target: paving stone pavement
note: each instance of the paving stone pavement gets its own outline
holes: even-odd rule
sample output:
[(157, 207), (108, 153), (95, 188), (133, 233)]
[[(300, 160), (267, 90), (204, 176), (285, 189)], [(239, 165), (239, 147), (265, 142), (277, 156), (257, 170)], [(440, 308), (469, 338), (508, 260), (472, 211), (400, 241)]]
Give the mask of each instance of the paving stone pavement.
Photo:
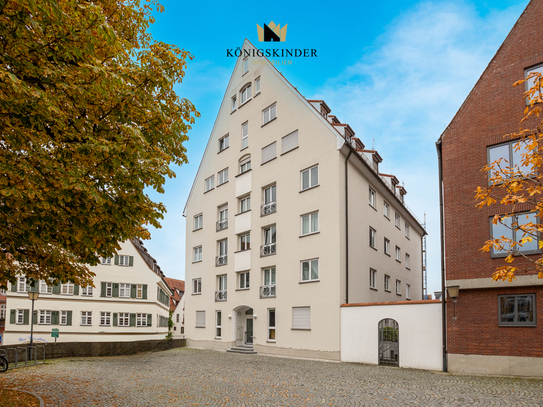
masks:
[(12, 370), (0, 375), (0, 387), (25, 390), (41, 396), (47, 407), (86, 406), (296, 406), (543, 406), (543, 380), (537, 379), (458, 376), (445, 373), (357, 364), (281, 358), (258, 355), (245, 355), (198, 349), (177, 348), (172, 350), (142, 353), (137, 355), (93, 358), (70, 358), (51, 360), (44, 365)]

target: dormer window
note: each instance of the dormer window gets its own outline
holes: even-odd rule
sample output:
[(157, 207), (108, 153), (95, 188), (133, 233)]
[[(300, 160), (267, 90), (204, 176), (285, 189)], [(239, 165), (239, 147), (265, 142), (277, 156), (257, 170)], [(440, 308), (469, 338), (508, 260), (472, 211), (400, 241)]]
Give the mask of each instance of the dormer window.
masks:
[(251, 85), (250, 83), (244, 87), (241, 91), (240, 93), (241, 101), (241, 105), (242, 105), (248, 101), (251, 97)]

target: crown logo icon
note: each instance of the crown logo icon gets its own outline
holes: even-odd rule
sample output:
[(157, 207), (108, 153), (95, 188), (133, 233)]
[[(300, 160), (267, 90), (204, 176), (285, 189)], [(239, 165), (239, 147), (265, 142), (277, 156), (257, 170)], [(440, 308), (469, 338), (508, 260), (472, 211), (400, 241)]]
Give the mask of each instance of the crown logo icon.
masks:
[(280, 25), (276, 25), (272, 20), (269, 24), (263, 24), (264, 28), (257, 24), (258, 38), (260, 42), (279, 42), (279, 41), (283, 42), (286, 40), (287, 28), (287, 23), (281, 29)]

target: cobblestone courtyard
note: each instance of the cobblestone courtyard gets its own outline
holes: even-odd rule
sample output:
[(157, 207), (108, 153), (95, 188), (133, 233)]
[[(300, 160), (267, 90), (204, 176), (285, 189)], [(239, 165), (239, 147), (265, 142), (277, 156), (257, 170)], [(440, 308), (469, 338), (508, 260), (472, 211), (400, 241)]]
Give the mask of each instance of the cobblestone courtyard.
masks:
[(62, 359), (52, 360), (43, 365), (9, 371), (0, 375), (0, 387), (29, 391), (43, 398), (46, 406), (280, 406), (361, 406), (366, 405), (399, 406), (417, 405), (424, 406), (496, 406), (507, 405), (526, 406), (530, 405), (543, 406), (543, 380), (462, 376), (455, 376), (441, 373), (364, 365), (278, 358), (258, 355), (243, 355), (205, 350), (178, 348), (172, 350), (114, 357)]

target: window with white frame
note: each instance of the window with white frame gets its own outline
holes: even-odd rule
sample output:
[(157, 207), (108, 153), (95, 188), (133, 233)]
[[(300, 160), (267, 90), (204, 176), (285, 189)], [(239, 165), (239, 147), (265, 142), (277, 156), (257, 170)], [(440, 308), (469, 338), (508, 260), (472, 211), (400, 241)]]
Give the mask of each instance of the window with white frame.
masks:
[(396, 294), (401, 295), (401, 282), (400, 280), (396, 280)]
[(409, 239), (410, 239), (410, 225), (407, 223), (405, 223), (405, 237)]
[(397, 245), (395, 249), (395, 255), (396, 253), (395, 259), (400, 262), (401, 260), (401, 250)]
[(30, 291), (30, 286), (26, 284), (26, 278), (24, 277), (19, 277), (18, 280), (17, 292), (26, 292)]
[[(501, 220), (495, 225), (493, 221), (493, 217), (489, 217), (491, 234), (493, 239), (504, 237), (511, 240), (508, 242), (501, 242), (501, 248), (492, 248), (491, 253), (492, 257), (507, 256), (512, 249), (515, 253), (532, 254), (539, 253), (539, 236), (534, 236), (533, 233), (526, 233), (522, 230), (525, 225), (530, 223), (535, 224), (540, 223), (535, 212), (522, 212)], [(521, 244), (521, 240), (527, 237), (531, 237), (532, 241), (525, 241)]]
[(198, 246), (193, 248), (193, 262), (197, 262), (202, 261), (202, 246)]
[(205, 180), (205, 186), (204, 191), (207, 192), (213, 189), (214, 187), (214, 175), (212, 175), (212, 176), (206, 179)]
[(276, 105), (275, 103), (264, 110), (263, 111), (263, 124), (266, 124), (272, 120), (276, 118)]
[(369, 190), (369, 205), (374, 208), (376, 208), (376, 194), (374, 190), (370, 187)]
[(242, 174), (250, 170), (251, 168), (251, 161), (250, 157), (249, 157), (240, 161), (240, 174)]
[(227, 275), (220, 275), (218, 276), (217, 277), (217, 291), (227, 291)]
[(231, 104), (232, 112), (236, 110), (236, 104), (237, 100), (236, 96), (233, 96), (231, 100), (232, 101)]
[(136, 289), (136, 298), (141, 299), (143, 298), (143, 294), (144, 286), (143, 284), (137, 284)]
[(112, 297), (113, 284), (109, 282), (107, 283), (106, 284), (106, 297)]
[(219, 207), (218, 208), (218, 214), (217, 231), (219, 231), (227, 228), (228, 226), (228, 205), (226, 204)]
[(310, 330), (310, 307), (292, 307), (292, 315), (293, 319), (292, 324), (292, 330)]
[(275, 333), (275, 325), (276, 327), (275, 318), (275, 308), (270, 308), (272, 309), (268, 309), (268, 341), (273, 341), (274, 343), (276, 338)]
[(259, 94), (261, 90), (260, 83), (260, 77), (259, 77), (255, 79), (255, 95)]
[(390, 256), (390, 240), (385, 237), (384, 240), (384, 252), (385, 254)]
[(215, 338), (221, 338), (222, 330), (222, 315), (221, 311), (216, 311), (216, 331)]
[(129, 326), (129, 313), (118, 313), (118, 326)]
[(276, 158), (276, 142), (274, 142), (269, 145), (263, 148), (262, 149), (262, 164), (263, 164)]
[(130, 266), (130, 257), (132, 256), (124, 255), (119, 255), (119, 266)]
[(406, 299), (410, 299), (410, 285), (408, 284), (406, 284)]
[(241, 101), (240, 106), (242, 105), (251, 99), (251, 84), (249, 84), (243, 88), (241, 92)]
[[(226, 261), (227, 251), (227, 239), (223, 239), (223, 240), (218, 241), (218, 255), (221, 259), (223, 256), (225, 261)], [(226, 263), (227, 262), (223, 263), (226, 264)]]
[(147, 326), (147, 314), (137, 313), (136, 316), (136, 326), (140, 327), (144, 327)]
[(301, 217), (301, 232), (302, 236), (314, 233), (316, 233), (319, 231), (318, 212), (314, 212), (309, 214), (303, 215)]
[(4, 303), (2, 304), (0, 304), (0, 319), (5, 319), (6, 317), (6, 304)]
[(370, 268), (370, 273), (369, 271), (370, 279), (370, 288), (376, 289), (376, 285), (377, 271), (373, 269)]
[(243, 61), (243, 75), (247, 73), (249, 69), (249, 60), (247, 56)]
[(72, 283), (61, 284), (61, 294), (66, 295), (73, 295), (74, 293), (74, 284)]
[(194, 217), (193, 230), (197, 230), (202, 228), (203, 226), (203, 214), (199, 214), (195, 216)]
[[(500, 166), (503, 169), (510, 166), (512, 170), (516, 172), (520, 171), (521, 174), (525, 176), (529, 175), (532, 170), (531, 165), (523, 165), (523, 155), (529, 152), (526, 142), (517, 139), (509, 142), (488, 147), (488, 162), (489, 166), (493, 162), (501, 159)], [(508, 170), (506, 173), (500, 172), (501, 176), (508, 179), (511, 175)], [(491, 177), (493, 172), (499, 171), (496, 169), (492, 171), (489, 171), (488, 176)]]
[(283, 137), (282, 138), (282, 145), (281, 154), (284, 154), (298, 147), (298, 130), (295, 131)]
[(405, 267), (408, 269), (410, 269), (410, 255), (406, 253), (405, 256)]
[(250, 273), (248, 272), (242, 272), (240, 273), (239, 274), (239, 289), (246, 289), (250, 288)]
[[(246, 122), (242, 124), (242, 149), (248, 147), (248, 122)], [(240, 171), (240, 173), (243, 173), (245, 171)]]
[(52, 285), (48, 285), (47, 282), (48, 281), (40, 280), (40, 293), (45, 294), (52, 294)]
[(262, 247), (261, 255), (264, 256), (272, 255), (276, 254), (276, 225), (263, 228), (263, 240), (264, 244)]
[(302, 191), (318, 185), (319, 181), (318, 180), (318, 165), (316, 165), (308, 169), (301, 171), (301, 189)]
[(399, 230), (400, 228), (400, 224), (401, 220), (400, 216), (396, 211), (395, 216), (395, 225)]
[(119, 286), (119, 297), (124, 298), (130, 298), (131, 294), (131, 284), (125, 283), (120, 283)]
[(51, 311), (49, 310), (40, 310), (39, 313), (39, 324), (51, 324)]
[(390, 291), (390, 276), (386, 275), (384, 277), (384, 290), (386, 291)]
[(390, 218), (390, 208), (389, 204), (385, 201), (384, 200), (383, 207), (383, 212), (384, 216), (388, 219)]
[(201, 294), (201, 278), (195, 278), (197, 279), (193, 279), (193, 294)]
[(221, 152), (227, 148), (229, 147), (229, 136), (228, 134), (223, 137), (219, 139), (219, 152)]
[(218, 183), (217, 185), (219, 186), (227, 182), (228, 182), (228, 168), (226, 168), (218, 173)]
[(111, 324), (111, 312), (100, 312), (100, 325), (105, 326), (110, 326)]
[(68, 323), (68, 311), (60, 311), (60, 325), (67, 325)]
[(301, 281), (315, 281), (319, 280), (319, 259), (313, 259), (311, 260), (306, 260), (301, 262)]
[(109, 267), (112, 263), (112, 259), (111, 257), (107, 258), (103, 258), (102, 256), (101, 260), (101, 264), (104, 265), (109, 265)]
[(369, 246), (375, 249), (376, 249), (376, 230), (370, 227), (369, 230)]
[(196, 311), (196, 325), (195, 325), (198, 329), (198, 327), (205, 328), (205, 310), (201, 310), (203, 311)]
[(239, 199), (240, 205), (240, 213), (242, 213), (246, 212), (250, 210), (250, 196), (246, 196)]
[(240, 249), (238, 250), (242, 251), (249, 250), (251, 246), (250, 245), (250, 233), (245, 233), (247, 234), (240, 235)]
[(88, 326), (92, 325), (92, 312), (90, 311), (82, 311), (81, 314), (81, 325), (85, 325)]
[(16, 315), (16, 324), (23, 324), (24, 322), (24, 311), (26, 310), (18, 309)]
[(270, 287), (271, 286), (275, 286), (276, 282), (276, 270), (275, 266), (270, 268), (265, 268), (263, 271), (263, 278), (264, 286)]
[(84, 296), (93, 296), (93, 288), (91, 285), (87, 285), (89, 286), (83, 287), (81, 289), (81, 295)]
[(276, 185), (271, 185), (263, 189), (263, 204), (261, 212), (261, 216), (263, 216), (276, 212), (277, 207), (276, 202)]

